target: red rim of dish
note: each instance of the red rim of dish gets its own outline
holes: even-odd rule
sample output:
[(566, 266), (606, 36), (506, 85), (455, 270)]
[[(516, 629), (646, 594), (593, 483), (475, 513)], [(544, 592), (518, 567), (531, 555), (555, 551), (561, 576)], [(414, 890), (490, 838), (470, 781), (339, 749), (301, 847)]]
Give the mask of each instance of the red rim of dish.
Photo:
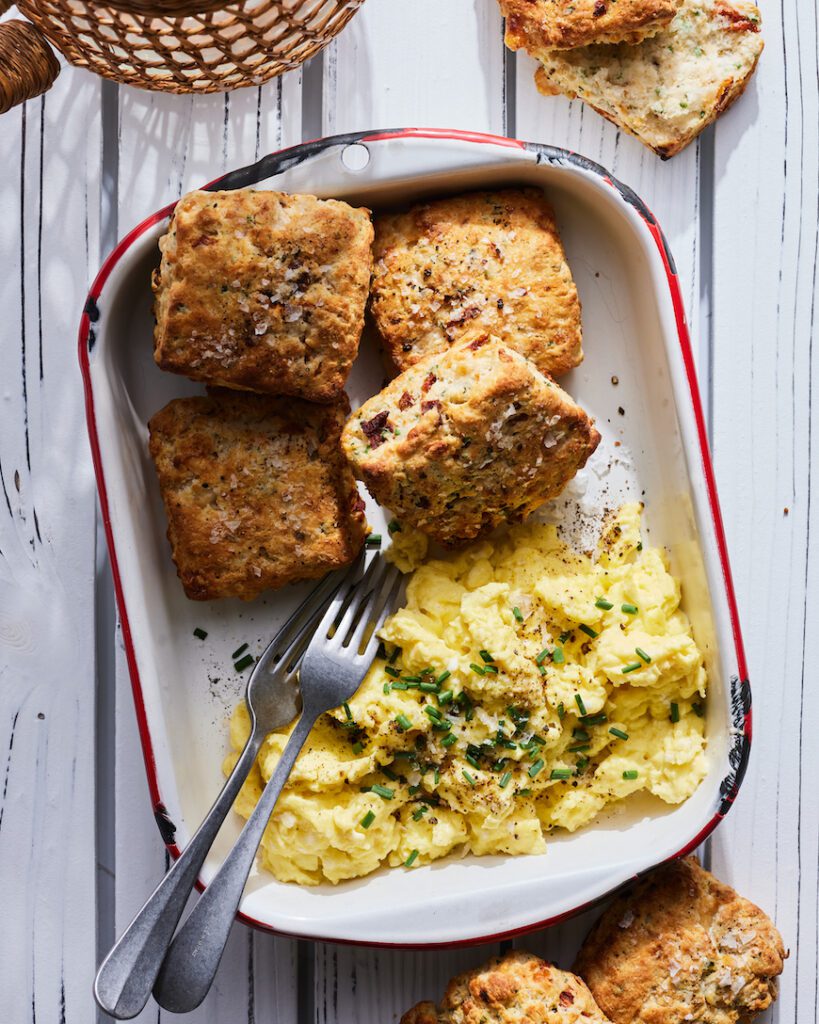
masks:
[[(334, 146), (405, 139), (442, 140), (512, 148), (534, 153), (538, 162), (572, 166), (597, 175), (640, 215), (655, 243), (663, 263), (674, 310), (677, 332), (694, 414), (701, 458), (733, 635), (738, 674), (731, 682), (731, 701), (736, 734), (729, 756), (730, 771), (720, 786), (720, 806), (709, 822), (681, 849), (667, 860), (684, 856), (701, 844), (724, 818), (736, 798), (746, 770), (752, 736), (751, 692), (730, 564), (696, 372), (678, 276), (667, 242), (654, 215), (640, 198), (598, 164), (568, 150), (489, 134), (446, 129), (405, 128), (344, 134), (312, 141), (270, 154), (253, 165), (223, 175), (204, 187), (240, 188), (258, 182)], [(78, 353), (85, 395), (87, 425), (102, 515), (145, 766), (155, 818), (168, 851), (176, 860), (182, 852), (172, 837), (175, 830), (160, 794), (155, 759), (113, 536), (95, 414), (89, 357), (95, 341), (95, 324), (99, 317), (98, 300), (111, 273), (124, 254), (139, 237), (171, 214), (175, 201), (145, 219), (124, 237), (105, 260), (88, 293), (79, 326)], [(264, 931), (304, 939), (383, 948), (438, 949), (495, 942), (554, 925), (584, 911), (607, 897), (608, 893), (559, 915), (502, 932), (448, 942), (406, 944), (325, 938), (274, 930), (271, 926), (239, 911), (236, 917), (244, 923)], [(206, 887), (197, 879), (197, 887), (201, 892)]]

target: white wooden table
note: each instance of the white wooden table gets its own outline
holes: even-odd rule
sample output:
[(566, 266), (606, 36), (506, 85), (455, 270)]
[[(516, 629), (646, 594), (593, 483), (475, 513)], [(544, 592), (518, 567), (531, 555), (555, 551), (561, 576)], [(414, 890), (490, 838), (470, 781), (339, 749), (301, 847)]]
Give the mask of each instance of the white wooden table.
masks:
[[(113, 85), (66, 67), (50, 93), (0, 118), (0, 776), (0, 1024), (87, 1024), (97, 1018), (90, 989), (97, 961), (164, 870), (165, 853), (152, 818), (97, 516), (74, 339), (86, 286), (116, 239), (153, 209), (226, 170), (303, 139), (349, 130), (416, 125), (484, 130), (569, 147), (603, 163), (647, 200), (665, 229), (680, 269), (695, 340), (752, 676), (755, 734), (750, 770), (736, 806), (704, 852), (716, 872), (773, 914), (792, 952), (772, 1021), (802, 1024), (817, 1020), (817, 872), (819, 820), (819, 419), (811, 398), (819, 393), (819, 350), (814, 357), (819, 161), (816, 0), (762, 0), (767, 48), (748, 94), (699, 143), (665, 164), (581, 105), (537, 96), (528, 57), (505, 53), (495, 0), (368, 0), (345, 32), (312, 64), (265, 87), (212, 97), (164, 97)], [(424, 953), (384, 952), (281, 940), (236, 926), (214, 989), (201, 1009), (185, 1018), (197, 1024), (389, 1024), (420, 997), (438, 997), (452, 972), (478, 963), (490, 949)], [(567, 964), (584, 921), (521, 939), (521, 944)], [(154, 1004), (138, 1020), (170, 1021)]]

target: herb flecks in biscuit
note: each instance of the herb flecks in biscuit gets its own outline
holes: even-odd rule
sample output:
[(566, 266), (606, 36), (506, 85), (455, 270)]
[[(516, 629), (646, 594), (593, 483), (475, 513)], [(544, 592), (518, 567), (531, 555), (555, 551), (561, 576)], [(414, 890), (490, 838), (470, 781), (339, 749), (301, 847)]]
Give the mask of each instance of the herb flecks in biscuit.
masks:
[(174, 561), (187, 596), (198, 601), (231, 596), (250, 600), (262, 592), (297, 580), (317, 578), (354, 560), (363, 545), (366, 527), (362, 503), (338, 442), (349, 405), (346, 399), (332, 406), (218, 390), (209, 396), (173, 400), (150, 420), (150, 451), (157, 467)]
[(358, 349), (370, 279), (372, 230), (369, 212), (334, 200), (250, 189), (226, 192), (194, 192), (184, 196), (176, 206), (167, 234), (160, 240), (161, 264), (154, 277), (155, 307), (155, 360), (161, 368), (205, 382), (264, 393), (294, 396), (327, 403), (339, 399)]
[(520, 354), (494, 340), (482, 337), (455, 347), (439, 357), (430, 357), (401, 374), (356, 412), (345, 428), (341, 443), (356, 475), (364, 481), (373, 496), (402, 522), (449, 546), (465, 542), (505, 522), (519, 520), (559, 493), (595, 450), (600, 438), (589, 417), (565, 392)]
[(755, 69), (764, 45), (760, 32), (759, 8), (749, 3), (720, 0), (684, 0), (678, 14), (668, 27), (636, 45), (592, 45), (572, 50), (537, 53), (542, 65), (534, 77), (540, 91), (548, 95), (562, 93), (571, 98), (579, 97), (605, 117), (632, 134), (665, 159), (681, 151), (741, 95)]
[(748, 1024), (755, 1014), (765, 1011), (776, 999), (785, 953), (781, 937), (770, 920), (760, 909), (700, 867), (695, 857), (666, 864), (639, 881), (630, 891), (616, 897), (584, 942), (573, 968), (584, 978), (599, 1005), (615, 1024), (676, 1024), (683, 1021), (695, 1021), (699, 1024)]
[(666, 26), (677, 13), (682, 0), (499, 0), (501, 10), (506, 19), (506, 43), (512, 50), (523, 49), (537, 57), (543, 51), (573, 48), (594, 43), (637, 42)]
[(580, 304), (555, 221), (553, 210), (539, 189), (529, 188), (470, 193), (419, 204), (407, 211), (377, 216), (372, 291), (372, 313), (386, 349), (396, 368), (402, 371), (427, 356), (442, 353), (461, 341), (490, 333), (533, 361), (542, 372), (558, 377), (582, 362)]
[(451, 981), (440, 1006), (428, 1002), (420, 1003), (401, 1017), (401, 1024), (610, 1024), (595, 1002), (584, 982), (573, 974), (560, 970), (536, 956), (525, 952), (513, 951)]

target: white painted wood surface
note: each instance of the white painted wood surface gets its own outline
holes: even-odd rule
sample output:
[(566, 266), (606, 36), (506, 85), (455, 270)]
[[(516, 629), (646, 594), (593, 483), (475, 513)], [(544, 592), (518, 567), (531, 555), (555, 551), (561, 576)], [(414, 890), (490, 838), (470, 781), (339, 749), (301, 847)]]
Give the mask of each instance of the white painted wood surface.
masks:
[[(150, 811), (124, 659), (114, 634), (104, 565), (95, 582), (94, 500), (74, 345), (78, 312), (101, 253), (145, 215), (185, 190), (269, 151), (319, 134), (413, 124), (491, 131), (572, 148), (602, 163), (645, 198), (669, 237), (682, 280), (713, 431), (713, 448), (754, 685), (755, 741), (750, 770), (738, 803), (706, 852), (718, 873), (774, 914), (795, 956), (786, 967), (780, 1003), (767, 1020), (803, 1024), (817, 1020), (817, 875), (819, 804), (816, 800), (819, 636), (813, 625), (819, 596), (819, 430), (810, 399), (819, 371), (813, 356), (819, 157), (816, 5), (798, 0), (763, 6), (767, 49), (749, 93), (702, 141), (665, 165), (582, 105), (536, 95), (529, 58), (504, 54), (500, 19), (493, 0), (369, 0), (345, 32), (302, 74), (225, 97), (163, 97), (110, 86), (68, 68), (48, 95), (0, 118), (1, 309), (0, 366), (0, 881), (6, 894), (0, 946), (0, 1021), (85, 1024), (95, 1018), (90, 984), (100, 947), (122, 928), (163, 870), (165, 857)], [(254, 934), (237, 925), (213, 994), (188, 1020), (196, 1024), (390, 1024), (417, 998), (439, 996), (451, 973), (477, 963), (495, 947), (424, 954), (315, 945)], [(567, 964), (589, 918), (518, 942)], [(171, 1021), (154, 1006), (140, 1020)]]

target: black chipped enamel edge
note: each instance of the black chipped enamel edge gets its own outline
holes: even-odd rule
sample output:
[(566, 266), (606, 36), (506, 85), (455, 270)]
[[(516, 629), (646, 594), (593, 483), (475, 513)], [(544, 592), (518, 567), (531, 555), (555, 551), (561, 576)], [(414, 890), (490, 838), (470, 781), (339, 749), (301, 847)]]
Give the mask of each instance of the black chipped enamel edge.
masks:
[(174, 845), (175, 841), (175, 837), (176, 827), (168, 815), (166, 808), (163, 804), (158, 804), (154, 810), (154, 816), (161, 835), (162, 839), (166, 846)]
[(720, 785), (721, 802), (718, 813), (723, 817), (731, 809), (744, 779), (749, 761), (751, 744), (747, 729), (748, 719), (752, 706), (750, 683), (747, 678), (741, 681), (736, 675), (730, 679), (731, 695), (731, 712), (733, 732), (733, 740), (728, 756), (729, 770)]

